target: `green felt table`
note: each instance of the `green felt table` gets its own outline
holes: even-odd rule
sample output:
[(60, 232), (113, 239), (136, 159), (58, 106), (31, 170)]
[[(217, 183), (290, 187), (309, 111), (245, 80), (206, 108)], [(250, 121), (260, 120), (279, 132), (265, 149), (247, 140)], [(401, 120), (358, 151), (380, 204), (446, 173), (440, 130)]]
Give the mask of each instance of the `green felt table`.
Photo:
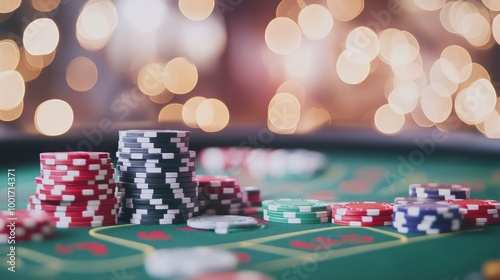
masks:
[[(140, 226), (127, 224), (97, 228), (56, 229), (56, 237), (42, 242), (19, 242), (16, 246), (16, 273), (7, 272), (7, 245), (0, 245), (0, 279), (148, 279), (143, 265), (144, 257), (156, 249), (192, 246), (213, 246), (236, 252), (240, 261), (239, 270), (256, 270), (278, 279), (481, 279), (481, 266), (489, 260), (500, 259), (500, 226), (476, 227), (463, 228), (460, 232), (436, 235), (400, 234), (390, 227), (348, 227), (334, 225), (330, 223), (306, 225), (267, 223), (265, 229), (222, 235), (213, 232), (192, 230), (185, 225)], [(263, 198), (296, 197), (316, 198), (328, 201), (385, 201), (392, 202), (395, 197), (407, 195), (408, 184), (415, 182), (449, 182), (466, 183), (472, 187), (471, 198), (500, 199), (500, 167), (496, 158), (455, 153), (430, 155), (423, 158), (415, 158), (410, 151), (383, 151), (365, 152), (330, 150), (323, 150), (329, 159), (327, 169), (317, 176), (310, 178), (277, 178), (255, 179), (240, 173), (239, 178), (242, 185), (260, 185)], [(6, 209), (6, 168), (16, 168), (18, 208), (25, 208), (28, 196), (33, 194), (35, 189), (34, 178), (39, 173), (38, 158), (1, 166), (0, 179), (1, 184), (0, 209)]]

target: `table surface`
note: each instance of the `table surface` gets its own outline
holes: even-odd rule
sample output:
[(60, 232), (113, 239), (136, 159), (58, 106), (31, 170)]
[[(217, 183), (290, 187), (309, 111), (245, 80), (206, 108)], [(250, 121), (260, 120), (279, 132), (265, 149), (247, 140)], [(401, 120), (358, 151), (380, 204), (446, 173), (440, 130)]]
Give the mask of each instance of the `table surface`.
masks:
[[(155, 249), (194, 246), (211, 246), (227, 249), (237, 253), (240, 263), (238, 270), (257, 270), (278, 279), (481, 279), (481, 267), (487, 260), (500, 259), (500, 226), (476, 227), (463, 228), (460, 232), (436, 235), (399, 234), (390, 227), (347, 227), (330, 224), (298, 225), (267, 223), (265, 229), (222, 235), (207, 231), (192, 230), (185, 225), (143, 226), (126, 224), (99, 228), (56, 229), (56, 237), (42, 242), (19, 242), (16, 247), (17, 259), (16, 273), (7, 272), (6, 261), (7, 245), (0, 245), (0, 279), (9, 279), (149, 279), (143, 267), (144, 256)], [(471, 198), (500, 199), (500, 164), (495, 158), (468, 154), (435, 154), (419, 158), (413, 151), (404, 152), (379, 151), (367, 152), (324, 150), (329, 164), (324, 172), (312, 178), (277, 178), (255, 179), (242, 173), (238, 177), (242, 185), (256, 185), (260, 187), (263, 199), (286, 197), (316, 198), (326, 201), (392, 201), (397, 196), (407, 196), (408, 184), (416, 182), (444, 182), (467, 183), (472, 187)], [(34, 178), (39, 173), (38, 158), (1, 166), (0, 182), (6, 182), (6, 168), (16, 168), (18, 208), (25, 208), (27, 197), (35, 192)], [(7, 209), (5, 184), (1, 183), (0, 209)]]

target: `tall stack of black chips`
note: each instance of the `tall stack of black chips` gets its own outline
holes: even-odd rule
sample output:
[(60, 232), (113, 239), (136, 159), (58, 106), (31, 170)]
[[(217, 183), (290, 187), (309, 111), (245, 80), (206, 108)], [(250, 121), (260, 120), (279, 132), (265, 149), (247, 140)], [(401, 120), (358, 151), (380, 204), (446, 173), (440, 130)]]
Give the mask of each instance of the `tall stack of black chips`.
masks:
[(120, 209), (118, 217), (121, 222), (139, 224), (166, 224), (185, 223), (188, 219), (197, 215), (199, 211), (198, 190), (198, 183), (195, 178), (196, 160), (196, 153), (189, 150), (190, 131), (162, 130), (128, 130), (119, 132), (119, 139), (117, 157), (117, 194), (120, 198)]

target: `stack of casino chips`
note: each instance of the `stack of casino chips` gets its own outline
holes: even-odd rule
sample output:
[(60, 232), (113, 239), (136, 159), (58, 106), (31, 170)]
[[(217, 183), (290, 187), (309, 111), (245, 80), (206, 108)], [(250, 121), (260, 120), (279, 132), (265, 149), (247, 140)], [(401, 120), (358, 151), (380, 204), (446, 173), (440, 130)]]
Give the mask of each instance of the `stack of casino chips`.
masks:
[(53, 230), (50, 217), (44, 213), (39, 211), (21, 210), (17, 210), (13, 211), (0, 211), (0, 244), (14, 244), (11, 240), (20, 241), (40, 241), (53, 236)]
[(114, 168), (108, 153), (102, 152), (49, 152), (40, 154), (41, 177), (35, 177), (36, 185), (36, 191), (34, 196), (29, 197), (28, 209), (42, 211), (51, 217), (52, 225), (59, 228), (78, 227), (89, 227), (111, 225), (116, 224), (117, 218), (118, 199), (114, 195), (116, 185), (114, 179)]
[(465, 187), (459, 184), (452, 184), (430, 183), (426, 183), (422, 184), (411, 184), (409, 187), (409, 193), (410, 197), (423, 198), (432, 200), (436, 201), (452, 199), (465, 199), (470, 198), (470, 188)]
[(117, 156), (117, 194), (120, 198), (121, 206), (119, 214), (119, 220), (126, 223), (141, 224), (169, 224), (184, 223), (190, 218), (198, 214), (199, 208), (197, 183), (195, 179), (196, 155), (194, 151), (189, 151), (189, 142), (190, 132), (173, 130), (128, 130), (119, 132), (119, 140)]
[(330, 204), (325, 202), (313, 199), (296, 199), (282, 198), (284, 199), (266, 200), (262, 201), (263, 215), (263, 219), (271, 222), (293, 224), (312, 224), (329, 222), (331, 217)]
[(387, 226), (392, 224), (393, 204), (384, 202), (355, 202), (339, 203), (332, 205), (331, 209), (332, 213), (332, 224), (351, 226)]
[(462, 216), (458, 206), (446, 203), (442, 204), (434, 202), (421, 202), (423, 203), (394, 204), (393, 225), (394, 229), (401, 233), (438, 234), (452, 232), (460, 230), (462, 220)]
[(199, 186), (198, 190), (200, 205), (202, 212), (207, 215), (243, 215), (254, 214), (256, 213), (256, 209), (248, 205), (238, 181), (235, 177), (218, 175), (199, 175), (197, 179)]
[(456, 200), (447, 200), (436, 202), (439, 204), (449, 205), (453, 205), (458, 206), (461, 213), (463, 217), (462, 226), (477, 226), (496, 225), (500, 224), (500, 201), (493, 200), (477, 199), (458, 199)]
[(255, 186), (245, 186), (247, 187), (243, 187), (242, 191), (243, 195), (243, 201), (250, 207), (255, 207), (257, 208), (262, 206), (262, 201), (259, 188)]

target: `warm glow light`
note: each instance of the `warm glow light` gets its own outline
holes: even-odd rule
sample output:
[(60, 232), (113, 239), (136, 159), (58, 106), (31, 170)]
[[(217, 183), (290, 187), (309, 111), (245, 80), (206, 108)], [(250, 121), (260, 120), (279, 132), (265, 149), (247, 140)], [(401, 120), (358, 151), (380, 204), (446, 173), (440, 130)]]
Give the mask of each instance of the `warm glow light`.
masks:
[(462, 30), (461, 35), (465, 37), (469, 42), (472, 46), (480, 47), (486, 45), (489, 41), (491, 37), (491, 29), (490, 24), (487, 19), (478, 13), (471, 13), (466, 15), (462, 18), (461, 29)]
[(441, 59), (440, 61), (443, 72), (448, 79), (455, 83), (459, 83), (467, 80), (471, 73), (472, 69), (472, 60), (469, 53), (465, 49), (461, 47), (456, 45), (452, 45), (444, 49), (441, 54)]
[(16, 71), (11, 70), (7, 71), (0, 72), (0, 110), (9, 110), (14, 108), (18, 106), (23, 100), (25, 93), (25, 86), (24, 81), (20, 73)]
[(59, 99), (51, 99), (53, 100), (48, 100), (40, 104), (37, 108), (35, 114), (35, 124), (38, 131), (45, 135), (50, 136), (54, 136), (61, 135), (65, 133), (70, 129), (73, 124), (74, 116), (73, 111), (70, 105), (64, 101)]
[(229, 111), (225, 104), (221, 101), (216, 99), (207, 99), (200, 103), (196, 111), (196, 121), (198, 125), (203, 131), (208, 132), (216, 132), (221, 130), (225, 128), (229, 122), (230, 114), (229, 116)]
[(409, 113), (417, 106), (419, 97), (419, 90), (416, 84), (408, 80), (407, 84), (403, 85), (392, 90), (388, 97), (388, 103), (393, 111), (399, 114), (404, 114)]
[(298, 23), (300, 28), (305, 36), (311, 39), (317, 40), (325, 37), (331, 30), (333, 26), (333, 19), (329, 11), (324, 6), (317, 4), (313, 4), (307, 6), (301, 10), (298, 19)]
[(422, 92), (420, 101), (422, 109), (426, 117), (433, 122), (438, 123), (445, 121), (449, 116), (452, 110), (453, 105), (452, 102), (452, 98), (449, 96), (443, 96), (437, 93), (431, 85)]
[(123, 10), (124, 18), (131, 27), (138, 31), (143, 32), (147, 32), (155, 30), (160, 27), (165, 18), (167, 14), (167, 8), (164, 1), (160, 0), (150, 0), (146, 1), (138, 0), (128, 0), (120, 3)]
[(303, 102), (305, 98), (305, 88), (300, 82), (293, 80), (290, 80), (283, 82), (276, 91), (276, 94), (281, 93), (289, 93), (295, 96), (299, 101), (299, 102)]
[(27, 62), (30, 66), (31, 67), (35, 69), (40, 69), (46, 67), (52, 63), (55, 57), (56, 53), (56, 51), (54, 51), (48, 54), (44, 55), (33, 55), (24, 49), (23, 51), (25, 55), (25, 58)]
[(427, 118), (427, 117), (423, 111), (421, 102), (419, 100), (419, 102), (412, 112), (411, 113), (412, 118), (415, 122), (415, 123), (421, 127), (432, 127), (435, 123)]
[[(458, 73), (452, 64), (447, 61), (442, 59), (438, 59), (432, 66), (429, 74), (430, 78), (431, 85), (436, 93), (442, 96), (450, 96), (458, 89), (458, 83), (454, 82), (447, 77), (454, 76), (450, 73), (456, 73), (455, 79), (458, 79)], [(445, 71), (448, 71), (448, 75), (446, 75)]]
[(452, 25), (451, 21), (450, 12), (453, 5), (457, 2), (455, 2), (452, 1), (447, 3), (441, 8), (439, 18), (440, 16), (440, 21), (442, 25), (447, 31), (451, 33), (455, 33), (454, 27)]
[(169, 102), (174, 96), (174, 94), (168, 91), (164, 90), (164, 91), (157, 95), (152, 95), (148, 96), (151, 101), (158, 104), (164, 104)]
[(182, 104), (176, 103), (172, 103), (167, 105), (163, 108), (161, 110), (158, 117), (158, 122), (161, 123), (165, 122), (174, 123), (181, 123), (182, 121)]
[(491, 81), (488, 71), (481, 65), (477, 63), (472, 63), (471, 69), (471, 73), (468, 79), (460, 84), (460, 88), (463, 89), (469, 87), (471, 84), (477, 80), (481, 79), (485, 79), (489, 81)]
[(152, 63), (146, 65), (139, 71), (137, 81), (138, 86), (141, 91), (142, 92), (147, 95), (152, 96), (158, 95), (162, 93), (166, 88), (163, 82), (163, 77), (165, 66), (159, 63)]
[(25, 48), (30, 54), (35, 55), (45, 55), (50, 53), (54, 51), (58, 44), (59, 40), (59, 31), (57, 26), (54, 21), (48, 18), (40, 18), (35, 20), (28, 25), (24, 31), (23, 36), (23, 43)]
[(491, 82), (485, 79), (479, 79), (472, 83), (470, 87), (464, 89), (458, 93), (455, 99), (455, 110), (459, 118), (467, 124), (477, 124), (485, 121), (490, 113), (494, 110), (496, 103), (496, 99), (497, 99), (495, 90)]
[(394, 50), (396, 46), (394, 46), (393, 42), (395, 37), (400, 33), (400, 30), (394, 29), (395, 28), (390, 28), (382, 31), (378, 34), (379, 44), (380, 48), (379, 52), (379, 56), (382, 61), (387, 64), (391, 64), (391, 57)]
[(395, 113), (387, 103), (378, 108), (375, 114), (374, 118), (374, 122), (376, 129), (385, 134), (394, 134), (400, 131), (405, 123), (405, 116), (401, 114)]
[(277, 128), (286, 130), (291, 129), (296, 127), (300, 118), (301, 105), (297, 98), (293, 95), (289, 93), (277, 93), (271, 100), (268, 107), (268, 118), (269, 122), (273, 124)]
[(183, 57), (179, 57), (171, 60), (166, 66), (163, 73), (163, 81), (166, 88), (170, 91), (176, 94), (184, 94), (190, 92), (196, 85), (198, 81), (198, 72), (196, 66)]
[(329, 113), (327, 110), (320, 108), (310, 108), (306, 113), (299, 123), (297, 127), (297, 132), (304, 133), (308, 133), (319, 129), (323, 127), (329, 127), (331, 124), (331, 118)]
[(68, 65), (66, 72), (66, 80), (68, 84), (73, 90), (81, 92), (87, 91), (93, 88), (97, 81), (98, 77), (98, 70), (96, 66), (93, 61), (85, 57), (80, 56), (72, 60)]
[(42, 12), (48, 12), (52, 11), (58, 7), (60, 3), (60, 0), (31, 0), (30, 3), (34, 9), (35, 9)]
[(499, 12), (500, 10), (500, 1), (496, 0), (482, 0), (483, 4), (489, 9), (492, 11), (496, 11)]
[(12, 12), (17, 9), (20, 5), (22, 1), (20, 0), (0, 0), (0, 13), (8, 13)]
[(191, 20), (196, 21), (200, 21), (206, 19), (212, 12), (214, 8), (215, 4), (215, 0), (179, 0), (179, 6), (180, 10), (185, 17)]
[(284, 17), (280, 17), (272, 20), (268, 25), (265, 32), (265, 40), (268, 47), (274, 52), (278, 54), (288, 54), (294, 52), (298, 47), (301, 41), (301, 35), (300, 30), (296, 23), (292, 20), (288, 18)]
[(198, 124), (196, 120), (196, 112), (200, 104), (206, 100), (207, 100), (205, 97), (197, 96), (196, 97), (190, 98), (184, 105), (182, 109), (182, 116), (184, 123), (188, 126), (192, 128), (199, 128)]
[(5, 40), (1, 40), (0, 43), (0, 72), (8, 70), (12, 70), (16, 69), (20, 59), (20, 53), (16, 43), (11, 40), (7, 39)]
[(337, 73), (341, 80), (349, 84), (358, 84), (364, 81), (368, 75), (370, 71), (370, 63), (356, 63), (350, 59), (349, 55), (347, 50), (340, 54), (337, 61), (336, 66)]
[(297, 20), (298, 18), (298, 14), (297, 17), (291, 17), (289, 16), (292, 11), (296, 9), (298, 9), (300, 14), (300, 7), (297, 1), (298, 0), (282, 0), (278, 5), (276, 9), (276, 17), (288, 17), (292, 19), (293, 20)]
[(497, 14), (493, 20), (492, 25), (492, 32), (496, 42), (498, 43), (496, 44), (500, 44), (500, 14)]
[(118, 18), (116, 9), (113, 3), (108, 0), (90, 0), (84, 7), (77, 20), (76, 27), (76, 33), (78, 41), (82, 47), (88, 50), (93, 51), (101, 49), (106, 45), (110, 38), (118, 23)]
[(22, 76), (24, 81), (27, 82), (31, 81), (35, 79), (40, 75), (42, 68), (40, 67), (35, 67), (30, 64), (27, 59), (27, 56), (31, 56), (30, 54), (23, 49), (21, 49), (20, 52), (20, 60), (16, 68), (16, 72), (17, 70)]
[(24, 103), (23, 101), (17, 106), (9, 110), (4, 110), (0, 109), (0, 120), (3, 121), (7, 122), (12, 121), (18, 119), (21, 115), (23, 111), (24, 107)]
[(424, 10), (430, 11), (434, 11), (439, 9), (443, 7), (446, 3), (446, 0), (413, 0), (414, 3), (420, 8)]
[(364, 0), (327, 0), (328, 7), (333, 16), (338, 20), (343, 21), (349, 21), (353, 19), (359, 15), (363, 11), (364, 5)]
[(374, 31), (366, 27), (362, 26), (356, 28), (350, 32), (346, 40), (346, 50), (349, 57), (354, 63), (363, 64), (368, 63), (376, 57), (379, 51), (380, 47), (379, 43), (378, 38)]

